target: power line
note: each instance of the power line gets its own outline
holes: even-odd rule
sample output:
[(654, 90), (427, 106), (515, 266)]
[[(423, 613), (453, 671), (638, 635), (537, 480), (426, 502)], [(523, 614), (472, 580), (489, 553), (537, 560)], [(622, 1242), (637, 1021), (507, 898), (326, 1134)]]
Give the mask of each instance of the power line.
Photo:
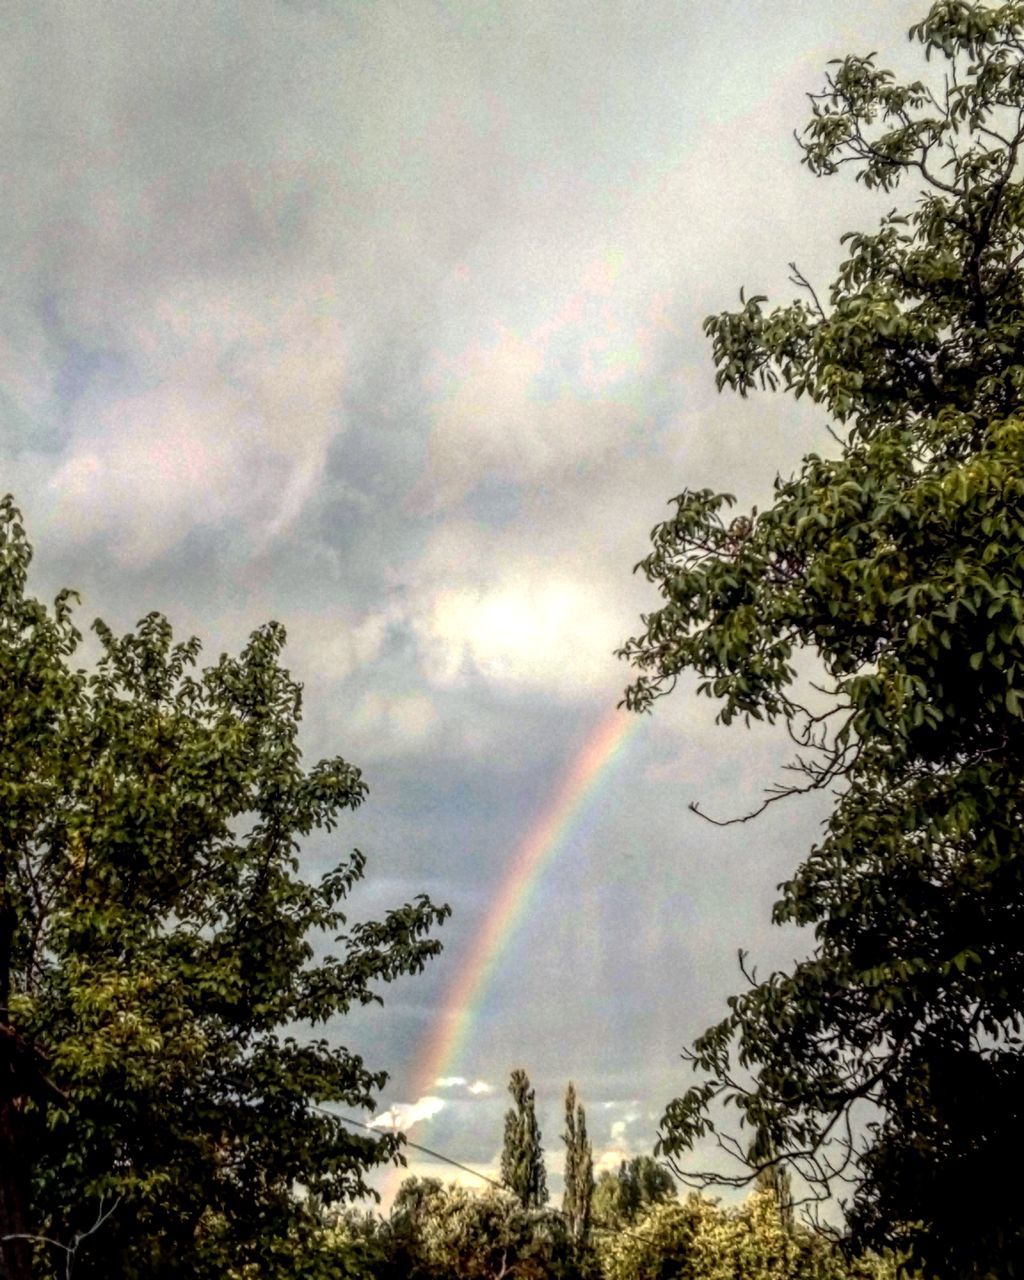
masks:
[[(468, 1173), (486, 1182), (500, 1190), (505, 1189), (503, 1184), (474, 1169), (438, 1152), (412, 1141), (403, 1134), (404, 1145), (428, 1155), (435, 1159)], [(314, 1109), (341, 1121), (375, 1133), (380, 1132), (375, 1126), (360, 1120), (331, 1111), (319, 1106), (314, 1106)]]

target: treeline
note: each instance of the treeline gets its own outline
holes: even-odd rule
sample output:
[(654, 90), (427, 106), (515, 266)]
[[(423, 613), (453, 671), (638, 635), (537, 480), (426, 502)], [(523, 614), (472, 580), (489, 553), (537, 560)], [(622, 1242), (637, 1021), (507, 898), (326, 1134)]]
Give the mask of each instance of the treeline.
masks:
[(618, 1171), (603, 1170), (595, 1180), (584, 1109), (570, 1083), (565, 1096), (565, 1175), (561, 1210), (548, 1203), (541, 1138), (528, 1076), (517, 1068), (508, 1085), (514, 1104), (506, 1114), (501, 1162), (503, 1187), (471, 1188), (413, 1176), (403, 1182), (387, 1216), (343, 1208), (322, 1208), (317, 1235), (325, 1266), (337, 1266), (343, 1275), (371, 1280), (407, 1277), (411, 1280), (505, 1280), (737, 1280), (894, 1280), (905, 1275), (896, 1256), (845, 1255), (830, 1237), (799, 1222), (794, 1214), (788, 1178), (783, 1174), (764, 1175), (742, 1203), (729, 1206), (694, 1192), (681, 1199), (672, 1173), (648, 1153), (621, 1161)]
[(566, 1216), (550, 1208), (525, 1209), (512, 1193), (491, 1188), (478, 1191), (429, 1179), (407, 1178), (387, 1219), (349, 1209), (324, 1216), (321, 1240), (327, 1266), (332, 1256), (340, 1275), (376, 1280), (462, 1280), (670, 1280), (894, 1280), (906, 1276), (895, 1256), (847, 1256), (831, 1241), (793, 1219), (772, 1186), (757, 1187), (741, 1204), (729, 1206), (695, 1192), (682, 1199), (674, 1195), (642, 1204), (632, 1218), (596, 1218), (589, 1240), (581, 1250), (573, 1240)]

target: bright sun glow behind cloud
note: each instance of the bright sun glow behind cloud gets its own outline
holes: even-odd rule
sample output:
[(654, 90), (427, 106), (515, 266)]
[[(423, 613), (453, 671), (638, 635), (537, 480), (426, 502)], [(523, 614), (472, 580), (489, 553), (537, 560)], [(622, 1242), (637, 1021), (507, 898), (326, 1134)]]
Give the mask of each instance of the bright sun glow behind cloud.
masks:
[(602, 627), (602, 602), (587, 586), (561, 576), (538, 576), (498, 586), (492, 590), (450, 589), (439, 592), (427, 617), (420, 623), (432, 674), (442, 682), (454, 682), (469, 669), (496, 681), (539, 687), (568, 680), (576, 688), (607, 677), (613, 627)]

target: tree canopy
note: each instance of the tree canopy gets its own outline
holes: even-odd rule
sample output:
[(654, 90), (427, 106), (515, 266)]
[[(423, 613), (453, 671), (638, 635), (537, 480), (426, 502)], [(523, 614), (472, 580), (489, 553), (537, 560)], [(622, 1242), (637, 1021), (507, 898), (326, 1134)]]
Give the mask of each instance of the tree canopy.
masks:
[(312, 882), (302, 876), (298, 855), (302, 838), (335, 829), (340, 813), (361, 803), (367, 790), (358, 769), (339, 757), (304, 767), (298, 742), (302, 688), (281, 664), (285, 630), (273, 622), (254, 632), (242, 653), (198, 670), (199, 641), (175, 642), (166, 619), (152, 613), (125, 637), (96, 622), (101, 655), (91, 674), (74, 665), (81, 641), (67, 590), (48, 608), (26, 591), (31, 548), (9, 496), (0, 502), (0, 1211), (0, 1267), (5, 1278), (63, 1274), (71, 1250), (80, 1277), (317, 1275), (303, 1249), (310, 1215), (297, 1190), (335, 1202), (365, 1191), (367, 1171), (396, 1155), (397, 1139), (358, 1137), (320, 1105), (366, 1108), (386, 1078), (321, 1030), (354, 1005), (379, 1002), (378, 984), (418, 970), (440, 947), (428, 934), (449, 912), (422, 897), (375, 920), (346, 925), (345, 902), (365, 868), (357, 851)]
[(677, 1191), (675, 1181), (667, 1168), (650, 1155), (642, 1154), (620, 1162), (618, 1171), (604, 1170), (597, 1181), (593, 1198), (593, 1213), (595, 1220), (606, 1227), (628, 1225), (653, 1205), (675, 1199)]
[[(436, 1179), (409, 1179), (402, 1184), (388, 1222), (371, 1228), (383, 1251), (382, 1265), (370, 1275), (400, 1276), (412, 1280), (449, 1280), (450, 1276), (468, 1280), (561, 1280), (575, 1280), (580, 1275), (573, 1265), (571, 1243), (563, 1216), (552, 1210), (524, 1206), (517, 1194), (490, 1188), (478, 1193), (456, 1185), (445, 1185)], [(349, 1237), (358, 1239), (359, 1228)]]
[(493, 1189), (475, 1191), (429, 1179), (406, 1179), (386, 1221), (349, 1210), (336, 1215), (324, 1234), (327, 1246), (352, 1275), (383, 1280), (469, 1280), (585, 1280), (597, 1276), (609, 1280), (777, 1280), (910, 1280), (894, 1256), (865, 1255), (850, 1259), (818, 1233), (787, 1219), (771, 1186), (759, 1186), (741, 1203), (725, 1206), (693, 1192), (683, 1202), (674, 1196), (648, 1201), (632, 1222), (599, 1229), (587, 1249), (574, 1248), (566, 1216), (549, 1209), (525, 1209), (514, 1195)]
[(569, 1082), (564, 1099), (565, 1113), (565, 1128), (561, 1137), (565, 1145), (564, 1186), (562, 1211), (570, 1237), (579, 1249), (585, 1249), (589, 1238), (592, 1200), (594, 1187), (592, 1147), (587, 1134), (585, 1108), (578, 1101), (574, 1084)]
[[(796, 743), (796, 780), (769, 793), (768, 804), (799, 790), (833, 790), (837, 799), (822, 837), (782, 889), (773, 919), (813, 930), (813, 954), (788, 971), (755, 978), (688, 1053), (701, 1078), (666, 1110), (661, 1149), (675, 1158), (713, 1134), (747, 1163), (739, 1179), (788, 1160), (822, 1196), (852, 1179), (851, 1227), (862, 1241), (907, 1243), (945, 1275), (1021, 1274), (1024, 1267), (1024, 1212), (1011, 1179), (1001, 1184), (992, 1170), (1012, 1167), (1023, 1140), (1021, 1018), (1024, 1008), (1024, 776), (1020, 767), (1024, 698), (1024, 204), (1019, 151), (1024, 138), (1024, 5), (941, 0), (910, 33), (931, 61), (926, 79), (902, 84), (869, 53), (833, 63), (801, 140), (804, 161), (817, 176), (849, 168), (865, 186), (887, 192), (913, 183), (917, 199), (884, 215), (876, 231), (844, 235), (845, 257), (829, 290), (818, 290), (793, 266), (796, 300), (770, 309), (759, 295), (707, 320), (720, 390), (778, 389), (813, 400), (829, 417), (835, 444), (776, 481), (769, 506), (730, 518), (731, 496), (706, 490), (682, 492), (641, 567), (665, 601), (621, 651), (639, 670), (626, 702), (646, 710), (686, 672), (720, 705), (719, 720), (780, 720)], [(721, 1123), (723, 1103), (733, 1104), (747, 1133), (738, 1137)], [(815, 658), (814, 688), (801, 679), (801, 651)]]
[(547, 1202), (547, 1188), (540, 1129), (536, 1118), (535, 1095), (525, 1070), (517, 1067), (511, 1074), (508, 1088), (515, 1105), (506, 1112), (501, 1160), (501, 1181), (518, 1199), (523, 1207), (529, 1209), (542, 1207)]

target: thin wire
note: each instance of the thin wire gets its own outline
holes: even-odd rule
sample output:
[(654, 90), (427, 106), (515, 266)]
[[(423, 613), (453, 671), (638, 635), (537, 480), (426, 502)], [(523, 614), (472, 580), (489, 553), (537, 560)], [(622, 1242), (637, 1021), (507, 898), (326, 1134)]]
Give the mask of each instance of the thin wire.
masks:
[[(470, 1174), (486, 1182), (500, 1190), (505, 1189), (503, 1184), (472, 1168), (438, 1152), (416, 1143), (403, 1135), (405, 1145)], [(375, 1133), (380, 1132), (375, 1126), (348, 1116), (314, 1105), (314, 1109), (341, 1121)]]

